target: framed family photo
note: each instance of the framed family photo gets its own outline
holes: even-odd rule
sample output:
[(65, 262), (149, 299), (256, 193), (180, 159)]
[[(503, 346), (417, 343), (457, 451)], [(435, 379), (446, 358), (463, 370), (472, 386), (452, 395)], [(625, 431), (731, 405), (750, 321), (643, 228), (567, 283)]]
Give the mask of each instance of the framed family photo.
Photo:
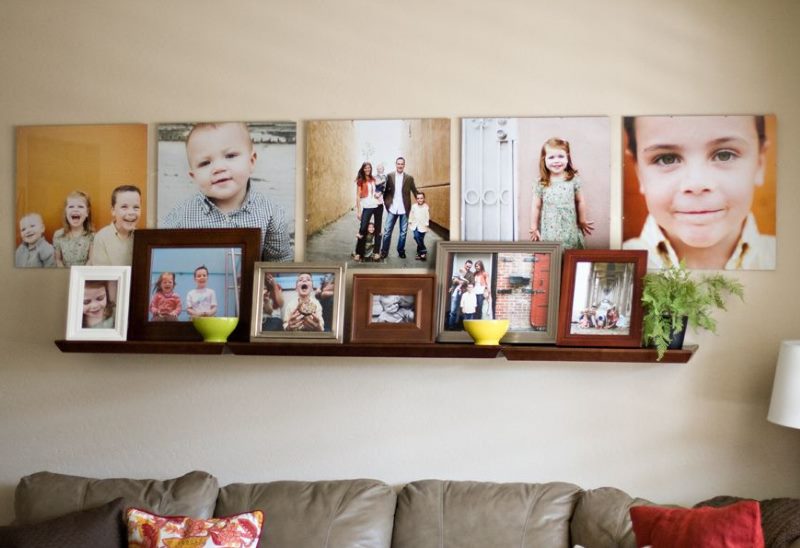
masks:
[(433, 316), (435, 289), (435, 274), (401, 274), (395, 275), (373, 274), (353, 274), (350, 342), (361, 343), (401, 343), (405, 342), (432, 343), (434, 336)]
[(301, 263), (286, 264), (263, 262), (257, 262), (254, 269), (250, 342), (304, 342), (309, 343), (325, 341), (335, 343), (343, 342), (343, 324), (344, 268), (343, 264)]
[(566, 250), (564, 254), (564, 259), (557, 344), (569, 346), (641, 347), (643, 313), (641, 301), (643, 286), (642, 280), (647, 270), (647, 252), (642, 250)]
[(436, 324), (439, 342), (471, 342), (471, 338), (463, 329), (464, 319), (508, 319), (510, 327), (501, 343), (554, 343), (556, 338), (561, 266), (561, 245), (553, 242), (444, 242), (440, 244), (436, 270), (438, 285)]
[(127, 334), (131, 266), (75, 266), (70, 269), (70, 285), (66, 336), (66, 340), (125, 341)]
[(192, 318), (205, 316), (238, 317), (240, 322), (229, 339), (245, 341), (249, 330), (253, 265), (257, 258), (261, 231), (256, 228), (237, 229), (157, 229), (137, 231), (134, 240), (134, 261), (129, 324), (132, 340), (202, 340), (192, 323)]

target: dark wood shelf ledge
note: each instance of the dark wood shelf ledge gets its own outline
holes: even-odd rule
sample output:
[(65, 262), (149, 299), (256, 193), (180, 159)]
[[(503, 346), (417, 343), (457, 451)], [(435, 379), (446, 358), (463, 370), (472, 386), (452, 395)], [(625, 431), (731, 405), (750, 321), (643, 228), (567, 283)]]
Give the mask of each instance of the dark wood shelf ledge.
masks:
[[(481, 346), (459, 343), (393, 344), (320, 343), (248, 342), (209, 343), (188, 341), (76, 341), (58, 340), (54, 342), (62, 352), (94, 353), (159, 354), (196, 354), (217, 355), (229, 352), (239, 355), (264, 356), (295, 355), (304, 356), (423, 358), (492, 359), (502, 354), (508, 361), (568, 361), (601, 362), (656, 363), (656, 350), (649, 348), (621, 348), (561, 347), (550, 345), (523, 345)], [(682, 349), (668, 351), (659, 363), (681, 364), (689, 361), (698, 349), (698, 345), (688, 345)]]
[(217, 355), (223, 354), (226, 348), (226, 343), (207, 343), (199, 341), (90, 341), (58, 340), (54, 342), (62, 352), (97, 353), (153, 354), (194, 354)]
[[(532, 346), (507, 345), (502, 347), (502, 352), (508, 361), (571, 361), (594, 362), (627, 362), (644, 363), (657, 362), (657, 353), (655, 349), (649, 348), (605, 348), (583, 347), (561, 347), (548, 345)], [(680, 350), (668, 350), (659, 363), (687, 363), (698, 349), (698, 345), (688, 345)]]
[(229, 342), (228, 345), (234, 354), (243, 355), (290, 355), (313, 356), (383, 357), (420, 358), (496, 358), (501, 350), (502, 346), (477, 346), (473, 344), (428, 343), (424, 344), (405, 343), (401, 344), (347, 343), (342, 344), (322, 343), (287, 343), (279, 342), (249, 343)]

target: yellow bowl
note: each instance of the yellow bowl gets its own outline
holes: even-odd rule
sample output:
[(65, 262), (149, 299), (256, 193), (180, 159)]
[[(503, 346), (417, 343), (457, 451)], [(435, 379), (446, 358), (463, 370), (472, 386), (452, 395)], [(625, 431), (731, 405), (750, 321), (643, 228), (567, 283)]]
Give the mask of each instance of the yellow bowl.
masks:
[(509, 319), (499, 320), (480, 319), (478, 320), (463, 320), (464, 328), (474, 340), (476, 345), (500, 345), (500, 339), (505, 335), (509, 327)]
[(199, 317), (191, 319), (196, 330), (202, 335), (205, 342), (224, 343), (236, 327), (239, 321), (239, 317)]

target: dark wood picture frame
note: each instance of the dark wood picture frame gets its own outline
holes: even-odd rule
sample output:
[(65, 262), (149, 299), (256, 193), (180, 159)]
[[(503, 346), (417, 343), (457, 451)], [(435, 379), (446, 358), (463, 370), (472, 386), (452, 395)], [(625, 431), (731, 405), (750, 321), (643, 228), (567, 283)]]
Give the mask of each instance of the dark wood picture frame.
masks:
[[(641, 250), (566, 250), (563, 255), (563, 268), (557, 339), (557, 345), (595, 347), (641, 347), (643, 312), (641, 300), (643, 285), (643, 278), (647, 271), (647, 251)], [(573, 333), (573, 313), (576, 290), (576, 274), (579, 263), (592, 263), (590, 274), (599, 284), (601, 274), (606, 277), (617, 276), (621, 273), (625, 277), (622, 281), (623, 291), (627, 292), (626, 286), (630, 284), (630, 295), (621, 295), (626, 304), (619, 306), (624, 309), (619, 313), (627, 325), (627, 333), (616, 334), (606, 324), (606, 318), (598, 314), (597, 319), (603, 318), (603, 327), (595, 327), (593, 318), (591, 325), (585, 328), (587, 333)], [(613, 265), (632, 265), (632, 270), (605, 267), (602, 272), (594, 269), (596, 264)], [(592, 291), (587, 287), (584, 292), (584, 299), (589, 299), (587, 306), (594, 308), (594, 301), (590, 298)], [(610, 295), (616, 288), (616, 284), (607, 286), (602, 295)], [(591, 285), (590, 278), (586, 283)]]
[(149, 306), (151, 295), (152, 252), (156, 249), (219, 248), (237, 248), (241, 250), (240, 267), (241, 271), (237, 277), (239, 285), (238, 310), (239, 323), (228, 339), (234, 341), (248, 341), (251, 316), (253, 265), (259, 257), (260, 245), (260, 228), (227, 228), (223, 229), (139, 229), (134, 234), (133, 257), (128, 340), (151, 340), (202, 341), (201, 337), (190, 321), (153, 322), (149, 320)]
[[(435, 296), (436, 276), (432, 274), (399, 274), (395, 275), (377, 274), (353, 274), (352, 289), (351, 327), (349, 341), (353, 343), (432, 343), (434, 339), (434, 326), (433, 317)], [(413, 320), (396, 323), (372, 321), (373, 311), (373, 298), (380, 295), (393, 296), (414, 296), (414, 309)]]

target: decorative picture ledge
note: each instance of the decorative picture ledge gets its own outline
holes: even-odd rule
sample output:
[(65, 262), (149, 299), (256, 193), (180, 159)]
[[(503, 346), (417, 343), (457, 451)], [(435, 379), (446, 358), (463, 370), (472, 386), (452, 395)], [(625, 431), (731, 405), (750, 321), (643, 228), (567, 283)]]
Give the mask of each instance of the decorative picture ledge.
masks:
[[(290, 356), (371, 357), (492, 359), (501, 355), (510, 361), (573, 361), (592, 362), (645, 363), (656, 362), (657, 354), (655, 348), (618, 348), (562, 347), (551, 345), (523, 345), (477, 346), (473, 344), (449, 343), (414, 344), (358, 344), (352, 343), (334, 344), (254, 343), (243, 342), (213, 343), (174, 341), (76, 341), (58, 340), (54, 342), (62, 352), (79, 353), (158, 354), (218, 354), (230, 353), (238, 355)], [(698, 349), (698, 345), (688, 345), (682, 349), (667, 351), (660, 363), (688, 363)]]

